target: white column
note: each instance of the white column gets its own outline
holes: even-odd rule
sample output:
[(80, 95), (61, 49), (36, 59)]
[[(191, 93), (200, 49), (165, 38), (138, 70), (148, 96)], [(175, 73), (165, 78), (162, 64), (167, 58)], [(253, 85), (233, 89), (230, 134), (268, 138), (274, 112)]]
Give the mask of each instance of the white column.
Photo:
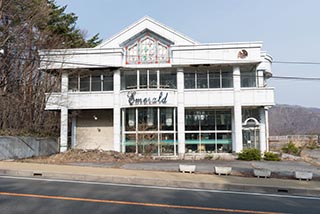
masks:
[(114, 98), (113, 117), (113, 123), (114, 135), (113, 139), (114, 145), (114, 151), (120, 152), (120, 143), (121, 139), (120, 135), (121, 131), (120, 124), (120, 117), (121, 119), (120, 112), (120, 70), (115, 70), (117, 71), (114, 71), (113, 79), (114, 85)]
[(122, 132), (121, 132), (122, 134), (121, 139), (122, 145), (121, 149), (122, 148), (121, 152), (125, 153), (126, 151), (125, 142), (124, 144), (125, 140), (125, 133), (124, 135), (125, 129), (125, 124), (124, 126), (125, 122), (125, 114), (124, 110), (121, 111), (122, 115), (122, 125), (123, 123), (122, 128)]
[(266, 151), (269, 151), (269, 115), (268, 113), (269, 107), (264, 107), (265, 115), (265, 122), (266, 138)]
[(258, 70), (257, 73), (257, 87), (261, 88), (264, 87), (264, 71), (262, 70)]
[(266, 119), (265, 110), (262, 106), (262, 108), (259, 108), (260, 120), (260, 150), (263, 154), (267, 149), (267, 145), (266, 132)]
[(241, 151), (243, 147), (242, 138), (242, 116), (241, 95), (240, 93), (241, 91), (240, 67), (238, 66), (234, 66), (233, 69), (233, 76), (234, 96), (234, 100), (233, 119), (233, 151), (237, 153)]
[(177, 108), (177, 116), (178, 134), (178, 153), (180, 156), (185, 154), (185, 116), (184, 97), (184, 75), (183, 70), (182, 68), (178, 68), (177, 73), (177, 89), (178, 93), (177, 95), (178, 99)]
[(60, 105), (61, 109), (60, 122), (60, 152), (64, 152), (67, 150), (68, 138), (68, 94), (68, 74), (65, 72), (63, 72), (61, 78), (61, 101)]
[(71, 148), (74, 149), (76, 145), (76, 117), (74, 114), (72, 117), (72, 122), (71, 126), (72, 124), (71, 131)]

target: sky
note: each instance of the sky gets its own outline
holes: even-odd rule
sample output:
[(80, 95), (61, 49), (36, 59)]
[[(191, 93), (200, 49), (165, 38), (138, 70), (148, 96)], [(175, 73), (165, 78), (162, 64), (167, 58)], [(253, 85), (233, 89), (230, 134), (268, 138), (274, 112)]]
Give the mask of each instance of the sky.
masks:
[[(106, 40), (146, 15), (202, 43), (242, 42), (255, 41), (263, 41), (262, 49), (272, 56), (275, 62), (272, 67), (274, 77), (288, 77), (286, 76), (320, 78), (320, 0), (314, 0), (224, 0), (89, 0), (55, 0), (59, 6), (67, 5), (67, 12), (73, 12), (78, 16), (77, 27), (87, 32), (88, 38), (99, 32), (102, 39)], [(269, 79), (268, 85), (275, 88), (275, 100), (277, 104), (286, 104), (320, 108), (320, 80), (299, 80), (277, 79)], [(317, 62), (314, 64), (300, 64), (276, 63), (284, 61), (295, 62)]]

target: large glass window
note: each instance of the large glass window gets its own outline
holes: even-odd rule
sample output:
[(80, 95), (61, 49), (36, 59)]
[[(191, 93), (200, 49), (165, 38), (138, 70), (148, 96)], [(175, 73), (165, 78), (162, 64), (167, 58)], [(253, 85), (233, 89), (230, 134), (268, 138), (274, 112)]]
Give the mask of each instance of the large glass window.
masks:
[(80, 91), (90, 91), (90, 75), (81, 75), (80, 78)]
[(135, 71), (122, 71), (121, 74), (121, 88), (122, 90), (127, 89), (136, 89), (137, 87), (137, 72)]
[(174, 130), (174, 115), (173, 108), (160, 108), (160, 130)]
[(147, 70), (140, 70), (139, 73), (139, 87), (142, 88), (147, 88), (148, 82)]
[(192, 111), (187, 110), (189, 111), (186, 114), (186, 124), (185, 128), (187, 131), (190, 130), (214, 130), (215, 128), (215, 112), (214, 110), (194, 111), (190, 110)]
[(226, 110), (204, 109), (199, 110), (193, 109), (185, 109), (185, 126), (186, 152), (232, 152), (232, 140), (231, 132), (232, 134), (231, 123), (231, 110)]
[(69, 80), (68, 87), (69, 91), (74, 92), (79, 91), (79, 79), (78, 75), (71, 75), (70, 77), (69, 75)]
[(185, 116), (185, 129), (186, 131), (191, 130), (199, 130), (199, 124), (198, 120), (199, 118), (198, 113), (197, 111), (187, 110), (186, 109)]
[(256, 77), (256, 66), (244, 66), (240, 67), (241, 85), (241, 87), (256, 87), (257, 78)]
[(199, 70), (197, 73), (197, 88), (208, 88), (208, 75), (207, 70)]
[(151, 108), (139, 108), (138, 111), (138, 130), (141, 131), (157, 130), (158, 122), (157, 112), (157, 108), (153, 108), (149, 107)]
[(136, 109), (134, 108), (130, 108), (125, 111), (125, 131), (135, 131), (136, 129)]
[(155, 70), (149, 70), (149, 88), (157, 88), (158, 83), (157, 78), (157, 71)]
[(138, 134), (137, 147), (138, 145), (138, 153), (147, 154), (153, 154), (158, 152), (158, 135), (155, 133), (149, 133), (145, 134)]
[(212, 70), (214, 71), (210, 71), (209, 74), (209, 88), (220, 88), (221, 86), (220, 80), (221, 78), (220, 74), (220, 70)]
[(122, 109), (124, 117), (122, 121), (126, 124), (122, 125), (123, 129), (122, 136), (123, 141), (122, 144), (125, 152), (146, 153), (159, 153), (157, 155), (176, 154), (177, 150), (176, 131), (176, 122), (175, 113), (176, 109), (169, 107), (149, 107), (145, 108), (132, 108)]
[(160, 150), (161, 154), (171, 154), (175, 152), (173, 151), (177, 151), (177, 144), (175, 142), (175, 134), (169, 133), (161, 133), (160, 136), (159, 142), (160, 146)]
[(170, 71), (161, 71), (160, 74), (160, 88), (175, 88), (173, 89), (177, 88), (177, 83), (176, 85), (177, 79), (176, 72)]
[(188, 71), (184, 73), (184, 87), (187, 89), (191, 89), (196, 88), (195, 83), (195, 78), (196, 74), (195, 71)]
[(225, 71), (227, 72), (221, 72), (222, 82), (222, 88), (232, 88), (233, 86), (233, 73), (231, 72)]
[(112, 73), (108, 73), (110, 74), (103, 75), (103, 91), (113, 91), (113, 75)]
[(94, 71), (90, 74), (83, 74), (79, 75), (79, 74), (69, 76), (69, 87), (68, 87), (70, 92), (83, 91), (112, 91), (113, 89), (113, 72), (111, 72), (105, 73), (98, 70), (99, 71)]
[(91, 80), (91, 91), (101, 91), (101, 84), (102, 80), (101, 79), (101, 75), (92, 75)]
[(216, 111), (216, 115), (215, 113), (216, 119), (216, 129), (219, 130), (231, 130), (231, 112), (229, 111)]
[(184, 77), (185, 89), (200, 88), (198, 89), (207, 88), (232, 88), (233, 86), (233, 75), (232, 68), (230, 67), (223, 67), (219, 68), (201, 68), (192, 70), (192, 68), (191, 68), (184, 73)]
[[(148, 70), (139, 70), (139, 72), (135, 71), (123, 71), (121, 75), (121, 88), (122, 90), (131, 89), (136, 89), (157, 88), (167, 88), (176, 89), (177, 87), (177, 76), (175, 71), (167, 70), (157, 70), (159, 71), (152, 69)], [(139, 86), (137, 88), (137, 86), (139, 82)]]

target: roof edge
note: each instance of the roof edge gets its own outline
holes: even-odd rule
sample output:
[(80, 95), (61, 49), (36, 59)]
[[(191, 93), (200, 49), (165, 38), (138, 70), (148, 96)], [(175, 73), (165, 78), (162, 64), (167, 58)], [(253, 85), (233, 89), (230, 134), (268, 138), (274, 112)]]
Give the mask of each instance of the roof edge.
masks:
[(114, 40), (118, 37), (124, 34), (138, 25), (145, 21), (149, 21), (156, 25), (157, 25), (169, 31), (170, 32), (178, 35), (191, 43), (197, 44), (201, 44), (199, 42), (177, 31), (172, 28), (165, 25), (148, 16), (145, 16), (140, 19), (122, 30), (118, 33), (115, 34), (108, 39), (103, 42), (99, 45), (93, 48), (96, 48), (94, 49), (102, 48), (112, 41)]

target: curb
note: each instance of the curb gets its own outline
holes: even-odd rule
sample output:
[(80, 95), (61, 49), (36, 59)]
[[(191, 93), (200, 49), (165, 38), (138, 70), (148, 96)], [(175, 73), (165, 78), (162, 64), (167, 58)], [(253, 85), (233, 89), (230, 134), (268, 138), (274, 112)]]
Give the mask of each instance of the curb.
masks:
[(152, 178), (146, 178), (127, 176), (102, 175), (86, 174), (77, 174), (53, 172), (47, 172), (43, 171), (39, 172), (35, 171), (20, 170), (16, 170), (0, 169), (0, 176), (5, 176), (28, 177), (50, 179), (72, 180), (94, 182), (111, 183), (124, 184), (137, 185), (154, 186), (193, 189), (220, 190), (242, 192), (264, 193), (269, 194), (280, 194), (285, 195), (304, 196), (308, 196), (319, 197), (320, 193), (320, 190), (313, 189), (299, 188), (291, 188), (272, 186), (265, 186), (245, 184), (231, 184), (198, 182), (194, 182), (177, 180), (162, 179)]

